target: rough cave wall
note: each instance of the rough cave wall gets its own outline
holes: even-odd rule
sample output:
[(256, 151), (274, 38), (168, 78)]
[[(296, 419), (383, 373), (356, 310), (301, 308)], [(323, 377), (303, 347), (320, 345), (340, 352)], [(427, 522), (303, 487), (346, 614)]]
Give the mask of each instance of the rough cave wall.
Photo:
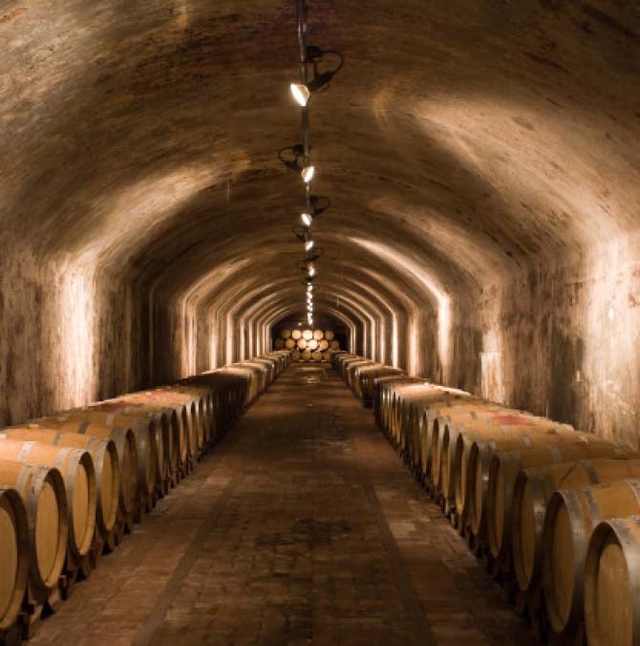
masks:
[[(455, 358), (458, 385), (479, 394), (574, 425), (581, 430), (592, 432), (638, 448), (640, 444), (638, 429), (638, 408), (640, 404), (640, 235), (619, 238), (604, 244), (590, 254), (562, 266), (541, 268), (515, 277), (501, 289), (488, 290), (477, 306), (477, 326), (457, 330)], [(474, 374), (472, 357), (476, 357), (477, 367), (475, 383), (464, 376)]]
[(40, 415), (105, 398), (140, 387), (144, 382), (146, 343), (138, 301), (133, 291), (112, 275), (93, 272), (69, 262), (38, 258), (27, 250), (15, 250), (0, 260), (0, 352), (4, 359), (0, 364), (0, 425), (18, 423)]
[[(198, 318), (197, 309), (183, 301), (176, 302), (163, 299), (160, 294), (156, 294), (153, 305), (154, 321), (153, 325), (152, 372), (148, 379), (149, 385), (159, 385), (169, 383), (195, 373), (198, 365), (202, 366), (208, 364), (210, 349), (208, 343), (198, 347)], [(203, 333), (199, 332), (201, 340)]]

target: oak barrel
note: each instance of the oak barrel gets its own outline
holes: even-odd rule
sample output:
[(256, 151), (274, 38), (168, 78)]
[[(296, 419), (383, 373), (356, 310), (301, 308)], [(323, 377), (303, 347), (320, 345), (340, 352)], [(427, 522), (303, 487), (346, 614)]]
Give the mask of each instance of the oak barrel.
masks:
[(96, 524), (96, 479), (92, 457), (87, 451), (65, 447), (61, 448), (44, 444), (34, 441), (21, 441), (2, 438), (0, 442), (0, 458), (25, 463), (30, 463), (59, 469), (64, 481), (68, 504), (68, 544), (71, 551), (75, 556), (83, 556), (88, 553), (92, 543)]
[[(139, 482), (141, 486), (141, 491), (147, 488), (150, 476), (153, 475), (154, 479), (151, 493), (154, 489), (160, 489), (170, 476), (171, 470), (167, 447), (170, 445), (170, 436), (168, 426), (163, 423), (157, 424), (152, 414), (115, 414), (107, 411), (90, 408), (70, 411), (64, 415), (68, 419), (75, 419), (88, 420), (95, 423), (131, 428), (135, 435), (138, 443)], [(155, 458), (155, 464), (151, 465), (147, 463)], [(144, 480), (140, 480), (140, 476), (144, 476)]]
[(586, 634), (589, 646), (637, 646), (640, 642), (640, 544), (640, 515), (603, 521), (594, 530), (588, 546), (585, 564), (585, 622)]
[(64, 482), (58, 469), (19, 462), (0, 458), (0, 486), (15, 488), (24, 503), (26, 510), (28, 530), (28, 578), (29, 596), (34, 602), (43, 603), (57, 586), (65, 561), (68, 539), (67, 502)]
[(473, 489), (469, 475), (470, 452), (474, 442), (479, 442), (478, 446), (487, 454), (482, 456), (481, 466), (486, 465), (486, 477), (488, 481), (489, 456), (497, 450), (507, 451), (531, 448), (535, 445), (533, 437), (542, 432), (572, 433), (576, 431), (570, 425), (560, 424), (547, 418), (534, 416), (517, 410), (506, 409), (502, 412), (487, 413), (484, 420), (478, 419), (464, 421), (463, 431), (456, 440), (455, 453), (453, 459), (455, 473), (454, 494), (456, 507), (464, 516), (466, 520), (470, 518)]
[(110, 439), (104, 439), (56, 430), (37, 428), (19, 428), (15, 427), (3, 430), (0, 434), (0, 438), (5, 437), (15, 441), (24, 442), (34, 441), (52, 446), (67, 447), (84, 450), (90, 453), (94, 464), (96, 481), (96, 525), (101, 536), (106, 539), (110, 536), (116, 524), (121, 483), (119, 463), (115, 443)]
[(582, 460), (524, 469), (519, 472), (515, 482), (513, 495), (512, 534), (513, 565), (519, 590), (527, 591), (539, 584), (541, 579), (543, 550), (542, 539), (547, 502), (557, 489), (575, 488), (622, 478), (640, 476), (640, 461), (633, 459), (637, 454), (630, 453), (627, 460), (626, 452), (621, 452), (622, 459), (602, 459)]
[[(559, 634), (574, 632), (583, 617), (584, 605), (584, 567), (588, 544), (594, 529), (600, 521), (640, 514), (640, 483), (637, 479), (613, 480), (607, 483), (557, 491), (549, 499), (543, 534), (543, 561), (545, 602), (550, 625), (553, 631)], [(618, 470), (621, 478), (628, 472), (623, 463)], [(615, 470), (610, 470), (610, 478), (616, 478)]]
[[(519, 471), (525, 468), (578, 460), (585, 458), (607, 457), (614, 458), (620, 455), (620, 447), (605, 440), (576, 431), (574, 440), (570, 434), (565, 435), (554, 433), (548, 435), (543, 448), (534, 447), (528, 450), (504, 453), (498, 452), (491, 458), (486, 496), (486, 526), (490, 553), (495, 559), (511, 549), (512, 505), (514, 486)], [(539, 442), (541, 438), (537, 437), (534, 441)]]
[(189, 457), (196, 459), (203, 445), (204, 435), (199, 422), (196, 399), (191, 395), (168, 388), (162, 388), (132, 394), (115, 400), (130, 403), (134, 402), (144, 410), (168, 413), (167, 409), (172, 409), (175, 413), (175, 417), (169, 413), (174, 434), (174, 449), (178, 452), (179, 464), (184, 465)]
[(465, 393), (454, 397), (447, 392), (447, 398), (434, 409), (433, 422), (431, 428), (431, 470), (433, 483), (437, 490), (441, 490), (442, 486), (441, 480), (443, 473), (444, 458), (448, 456), (449, 433), (446, 426), (451, 424), (454, 429), (452, 422), (462, 419), (469, 419), (471, 414), (483, 415), (483, 412), (500, 411), (504, 410), (503, 406), (485, 401), (475, 397), (469, 396)]
[[(139, 418), (120, 418), (114, 421), (114, 417), (102, 412), (85, 409), (68, 412), (55, 417), (36, 419), (38, 425), (62, 429), (72, 432), (94, 434), (98, 437), (112, 437), (123, 448), (118, 450), (121, 455), (121, 476), (124, 483), (130, 471), (128, 467), (123, 466), (124, 461), (129, 462), (135, 458), (136, 472), (136, 488), (133, 503), (136, 506), (153, 494), (156, 483), (159, 477), (156, 439), (154, 426)], [(131, 502), (131, 492), (122, 501), (123, 506), (129, 513)], [(130, 449), (131, 435), (135, 444), (135, 451)]]
[(158, 456), (158, 468), (163, 479), (168, 480), (175, 475), (183, 458), (186, 454), (187, 446), (186, 433), (183, 416), (179, 415), (174, 409), (160, 402), (151, 403), (144, 399), (145, 394), (135, 393), (118, 399), (101, 402), (91, 405), (89, 409), (107, 413), (106, 422), (119, 420), (125, 421), (129, 418), (140, 418), (150, 425), (156, 437), (156, 445)]
[(21, 605), (26, 591), (29, 569), (29, 537), (27, 516), (24, 502), (15, 489), (0, 486), (0, 630), (6, 630), (12, 627), (18, 618)]

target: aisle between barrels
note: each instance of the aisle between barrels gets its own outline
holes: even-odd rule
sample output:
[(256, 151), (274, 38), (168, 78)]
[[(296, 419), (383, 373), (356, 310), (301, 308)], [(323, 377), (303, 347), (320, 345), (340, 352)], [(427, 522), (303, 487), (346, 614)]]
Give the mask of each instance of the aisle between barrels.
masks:
[(481, 565), (411, 477), (374, 425), (370, 411), (363, 410), (331, 369), (320, 365), (292, 365), (249, 411), (241, 422), (187, 480), (171, 492), (88, 581), (84, 581), (56, 615), (44, 622), (33, 644), (283, 644), (535, 644), (529, 629), (513, 613), (500, 588), (488, 579)]

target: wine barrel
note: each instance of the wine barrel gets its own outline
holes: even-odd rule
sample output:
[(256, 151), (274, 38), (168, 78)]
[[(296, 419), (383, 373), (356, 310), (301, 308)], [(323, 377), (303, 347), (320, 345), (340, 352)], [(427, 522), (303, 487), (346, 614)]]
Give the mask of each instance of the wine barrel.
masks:
[(302, 336), (302, 331), (298, 329), (294, 329), (291, 334), (291, 336), (295, 341), (299, 340)]
[[(456, 450), (458, 446), (458, 438), (462, 433), (471, 434), (476, 434), (478, 438), (483, 436), (482, 431), (493, 428), (496, 435), (508, 437), (515, 433), (525, 433), (527, 429), (545, 425), (552, 426), (553, 422), (539, 418), (540, 422), (536, 423), (535, 418), (506, 408), (501, 405), (483, 401), (476, 405), (464, 400), (458, 400), (455, 405), (456, 411), (444, 416), (445, 423), (441, 434), (440, 447), (440, 490), (452, 505), (456, 504), (455, 492), (460, 478), (460, 470), (467, 467), (461, 455), (460, 460), (456, 460)], [(507, 426), (502, 425), (504, 420), (508, 421)], [(458, 510), (463, 508), (465, 504), (461, 504)]]
[(91, 408), (91, 415), (88, 419), (105, 424), (111, 424), (119, 426), (128, 426), (134, 430), (141, 427), (147, 427), (152, 438), (153, 448), (151, 452), (156, 458), (156, 466), (154, 470), (156, 475), (155, 488), (158, 492), (162, 493), (173, 471), (174, 460), (170, 459), (170, 452), (175, 459), (176, 455), (170, 450), (174, 444), (169, 430), (170, 426), (164, 419), (158, 422), (154, 414), (142, 411), (132, 412), (132, 409), (125, 409), (126, 412), (116, 414)]
[(392, 402), (398, 387), (405, 385), (421, 383), (421, 380), (403, 375), (399, 376), (393, 375), (394, 376), (381, 377), (375, 380), (373, 406), (374, 418), (377, 425), (386, 437), (390, 439), (390, 428), (392, 416)]
[(544, 448), (537, 448), (543, 438), (535, 437), (536, 447), (524, 451), (504, 453), (498, 452), (491, 458), (486, 496), (486, 525), (489, 549), (492, 556), (498, 558), (511, 553), (512, 504), (515, 481), (519, 471), (525, 468), (579, 460), (585, 458), (616, 458), (620, 453), (620, 447), (614, 444), (587, 434), (576, 432), (573, 440), (568, 433), (566, 435), (551, 433), (544, 439)]
[(198, 410), (201, 404), (201, 396), (193, 393), (182, 392), (171, 387), (165, 387), (133, 394), (122, 398), (123, 401), (133, 401), (140, 402), (145, 409), (152, 410), (164, 410), (168, 408), (174, 410), (179, 423), (176, 427), (177, 438), (176, 443), (176, 449), (179, 453), (180, 464), (184, 467), (188, 459), (197, 460), (204, 444), (204, 431), (201, 424)]
[(403, 435), (403, 424), (406, 418), (405, 409), (413, 402), (421, 402), (425, 409), (434, 402), (442, 399), (446, 390), (415, 379), (408, 378), (401, 380), (395, 380), (384, 395), (383, 408), (383, 424), (385, 433), (394, 446), (401, 446)]
[(334, 332), (331, 330), (328, 330), (324, 331), (324, 338), (329, 342), (333, 340), (335, 336)]
[(43, 428), (53, 428), (83, 435), (106, 438), (110, 437), (116, 444), (120, 469), (121, 491), (120, 507), (125, 515), (135, 512), (139, 502), (151, 496), (159, 479), (158, 468), (158, 459), (155, 434), (143, 420), (128, 418), (126, 427), (114, 426), (92, 420), (97, 415), (100, 419), (104, 419), (104, 413), (64, 413), (56, 417), (46, 417), (36, 420), (36, 425)]
[(287, 339), (285, 342), (285, 346), (286, 348), (291, 350), (295, 348), (296, 346), (296, 340), (292, 338), (291, 339)]
[[(206, 444), (210, 441), (211, 432), (212, 410), (213, 402), (211, 389), (201, 385), (178, 383), (168, 388), (171, 392), (178, 393), (189, 396), (191, 400), (192, 416), (194, 423), (193, 427), (198, 445), (199, 451), (203, 452)], [(276, 371), (277, 361), (274, 359), (269, 361)]]
[(307, 347), (307, 340), (303, 338), (302, 338), (298, 340), (296, 345), (299, 350), (305, 350)]
[(374, 388), (375, 380), (380, 377), (398, 374), (404, 374), (404, 371), (396, 368), (385, 366), (371, 366), (367, 367), (362, 367), (357, 370), (355, 376), (356, 380), (355, 387), (356, 393), (366, 407), (370, 407), (374, 396)]
[(512, 534), (512, 550), (514, 570), (518, 587), (523, 591), (529, 591), (540, 583), (542, 571), (543, 548), (542, 539), (547, 501), (557, 489), (575, 488), (609, 481), (616, 479), (640, 477), (640, 460), (636, 459), (637, 454), (631, 453), (621, 450), (620, 459), (603, 459), (583, 460), (524, 469), (519, 472), (515, 482), (513, 495)]
[(300, 352), (296, 351), (294, 351), (293, 353), (292, 351), (291, 357), (292, 361), (300, 361), (301, 357), (301, 356)]
[(448, 455), (448, 438), (445, 446), (445, 436), (449, 436), (447, 429), (455, 421), (461, 419), (470, 419), (471, 414), (482, 415), (483, 410), (486, 413), (503, 411), (504, 407), (461, 392), (460, 394), (454, 397), (447, 393), (447, 398), (443, 402), (434, 412), (431, 430), (431, 467), (432, 481), (437, 491), (442, 491), (442, 486), (443, 464), (445, 455)]
[(313, 337), (313, 331), (309, 329), (306, 329), (302, 331), (302, 338), (308, 341), (312, 339)]
[(434, 428), (438, 428), (440, 411), (446, 410), (456, 402), (466, 401), (466, 397), (461, 397), (452, 390), (444, 388), (438, 388), (425, 384), (416, 384), (406, 389), (402, 388), (400, 401), (396, 400), (393, 406), (394, 413), (390, 421), (392, 434), (413, 463), (433, 482), (433, 475), (432, 462), (434, 454), (433, 446)]
[(27, 516), (25, 505), (16, 489), (0, 486), (0, 631), (10, 629), (18, 619), (20, 608), (25, 595), (29, 570), (29, 534)]
[(186, 459), (188, 445), (186, 420), (187, 414), (181, 406), (172, 407), (163, 399), (163, 394), (153, 395), (154, 391), (146, 391), (122, 396), (116, 399), (103, 401), (89, 406), (92, 410), (104, 411), (115, 415), (136, 416), (148, 419), (153, 422), (158, 442), (162, 437), (163, 449), (163, 466), (165, 478), (172, 479)]
[(356, 386), (357, 380), (357, 370), (366, 367), (380, 367), (379, 363), (369, 360), (364, 359), (362, 360), (352, 361), (345, 365), (344, 372), (344, 378), (348, 386), (353, 392), (357, 394)]
[(373, 406), (375, 422), (388, 440), (392, 440), (392, 426), (394, 419), (394, 401), (396, 397), (398, 387), (418, 383), (416, 379), (404, 376), (400, 378), (392, 377), (385, 377), (379, 378), (376, 382)]
[(280, 331), (280, 338), (285, 340), (291, 337), (292, 331), (291, 329), (285, 328)]
[(594, 530), (588, 546), (585, 564), (585, 628), (589, 646), (635, 646), (640, 643), (640, 558), (640, 515), (602, 521)]
[(285, 346), (285, 339), (279, 338), (277, 338), (274, 343), (274, 347), (276, 350), (280, 350), (284, 348)]
[[(578, 489), (562, 489), (554, 493), (549, 500), (543, 534), (543, 569), (545, 601), (550, 625), (556, 634), (573, 633), (583, 618), (584, 606), (584, 567), (588, 544), (594, 529), (600, 521), (640, 514), (640, 481), (633, 479), (623, 480), (614, 480), (604, 484), (586, 486)], [(620, 474), (629, 471), (622, 466)], [(610, 474), (615, 479), (615, 470)]]
[(339, 341), (334, 339), (335, 340), (330, 341), (330, 348), (333, 350), (339, 350), (340, 348), (340, 343)]
[(92, 457), (87, 451), (65, 447), (61, 448), (44, 444), (34, 441), (21, 441), (2, 438), (0, 442), (0, 458), (25, 463), (30, 463), (51, 468), (58, 468), (63, 476), (68, 503), (68, 545), (73, 555), (81, 557), (88, 553), (92, 543), (96, 524), (96, 479)]
[(312, 357), (312, 354), (309, 350), (305, 350), (302, 354), (301, 356), (304, 361), (310, 361)]
[(453, 459), (455, 473), (454, 494), (456, 507), (466, 518), (470, 508), (470, 500), (471, 490), (467, 480), (470, 450), (475, 441), (483, 442), (490, 452), (494, 452), (499, 443), (501, 451), (507, 451), (531, 448), (533, 443), (526, 427), (531, 426), (543, 428), (557, 428), (569, 431), (574, 430), (571, 426), (560, 424), (546, 418), (538, 417), (518, 411), (506, 410), (505, 413), (488, 414), (484, 420), (465, 421), (464, 426), (456, 441), (455, 451)]
[(323, 339), (324, 338), (324, 334), (323, 330), (317, 329), (313, 331), (313, 339), (317, 341), (319, 341)]
[(96, 486), (96, 526), (102, 538), (107, 540), (113, 531), (116, 524), (121, 484), (120, 471), (115, 443), (110, 439), (103, 439), (61, 431), (38, 428), (24, 428), (14, 427), (2, 431), (0, 437), (23, 443), (33, 441), (52, 446), (67, 447), (84, 450), (90, 453), (95, 468)]
[[(68, 524), (67, 502), (64, 482), (58, 469), (19, 462), (0, 458), (0, 486), (15, 488), (26, 507), (28, 528), (29, 564), (28, 584), (30, 597), (39, 604), (45, 601), (56, 587), (63, 569), (67, 550), (68, 534)], [(0, 557), (0, 569), (4, 559)], [(0, 540), (4, 533), (0, 531)]]
[[(464, 454), (466, 465), (462, 465), (462, 456), (461, 454), (456, 478), (455, 491), (456, 506), (464, 516), (466, 524), (476, 533), (481, 532), (482, 519), (484, 513), (489, 466), (491, 458), (499, 450), (504, 452), (525, 450), (533, 448), (533, 441), (525, 426), (520, 432), (511, 432), (503, 438), (489, 439), (485, 441), (471, 440), (471, 449)], [(464, 431), (458, 438), (458, 442), (466, 442)], [(478, 496), (477, 503), (475, 497), (477, 491)]]
[(319, 347), (320, 350), (324, 352), (325, 351), (329, 348), (329, 341), (325, 339), (322, 339), (319, 343), (318, 347)]
[(310, 340), (307, 343), (307, 349), (314, 351), (318, 348), (318, 342), (315, 338)]
[(315, 361), (321, 361), (322, 359), (322, 353), (317, 351), (312, 353), (312, 359)]

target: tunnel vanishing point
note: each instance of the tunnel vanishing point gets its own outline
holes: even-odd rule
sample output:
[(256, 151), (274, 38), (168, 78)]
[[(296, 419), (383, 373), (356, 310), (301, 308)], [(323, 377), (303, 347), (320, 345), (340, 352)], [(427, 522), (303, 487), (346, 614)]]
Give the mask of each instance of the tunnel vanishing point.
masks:
[[(316, 315), (331, 317), (350, 329), (351, 350), (418, 375), (560, 420), (637, 448), (640, 387), (640, 8), (637, 2), (524, 0), (515, 3), (391, 1), (357, 2), (309, 1), (306, 44), (340, 51), (345, 64), (327, 88), (309, 101), (315, 194), (331, 198), (331, 205), (314, 224), (315, 242), (321, 250), (314, 292)], [(301, 180), (278, 160), (279, 149), (301, 142), (300, 113), (288, 90), (300, 72), (294, 0), (268, 0), (218, 3), (201, 0), (146, 0), (142, 2), (5, 0), (0, 7), (2, 49), (0, 107), (2, 139), (0, 297), (0, 421), (8, 424), (196, 373), (268, 350), (277, 323), (305, 315), (301, 245), (292, 231), (305, 207)]]

